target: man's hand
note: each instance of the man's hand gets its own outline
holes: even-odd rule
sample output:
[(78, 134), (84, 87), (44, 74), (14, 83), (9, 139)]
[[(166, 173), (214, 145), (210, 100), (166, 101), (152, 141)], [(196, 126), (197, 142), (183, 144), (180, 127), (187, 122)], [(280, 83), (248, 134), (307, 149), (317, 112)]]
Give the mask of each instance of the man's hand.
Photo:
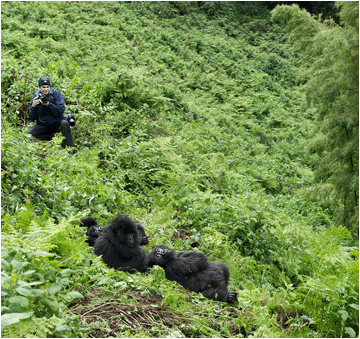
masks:
[(33, 107), (35, 107), (41, 103), (42, 102), (38, 99), (33, 99), (32, 106)]
[(36, 107), (37, 105), (42, 104), (44, 106), (49, 106), (49, 102), (45, 103), (44, 103), (39, 99), (33, 99), (32, 107)]

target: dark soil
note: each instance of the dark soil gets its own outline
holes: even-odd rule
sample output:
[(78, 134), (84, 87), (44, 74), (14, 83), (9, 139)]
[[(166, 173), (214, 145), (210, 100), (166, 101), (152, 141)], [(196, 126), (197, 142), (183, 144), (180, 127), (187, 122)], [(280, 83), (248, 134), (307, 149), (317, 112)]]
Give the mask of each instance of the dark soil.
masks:
[(198, 247), (199, 245), (196, 241), (195, 243), (191, 237), (191, 233), (188, 230), (184, 229), (180, 229), (179, 231), (175, 231), (172, 238), (172, 241), (175, 241), (180, 239), (184, 240), (189, 239), (192, 241), (193, 241), (190, 246), (194, 248), (194, 247)]
[[(177, 314), (168, 309), (161, 307), (161, 296), (157, 295), (147, 296), (142, 296), (135, 292), (128, 291), (120, 292), (124, 295), (138, 302), (134, 305), (129, 303), (118, 302), (116, 297), (112, 297), (114, 301), (106, 301), (106, 292), (102, 290), (93, 290), (86, 295), (84, 300), (78, 301), (70, 310), (73, 314), (80, 315), (82, 320), (88, 325), (94, 324), (91, 331), (87, 333), (87, 338), (100, 338), (115, 337), (120, 333), (126, 330), (136, 333), (140, 330), (145, 333), (151, 338), (153, 325), (161, 323), (170, 329), (174, 326), (179, 326), (188, 322)], [(100, 300), (105, 296), (104, 301), (96, 306), (91, 302), (94, 297)]]
[[(157, 294), (142, 296), (138, 292), (132, 291), (123, 291), (119, 292), (119, 296), (109, 295), (107, 291), (94, 289), (88, 292), (83, 300), (77, 300), (70, 310), (73, 314), (80, 315), (83, 326), (92, 328), (87, 334), (87, 338), (104, 338), (121, 336), (125, 331), (129, 331), (133, 335), (143, 334), (147, 337), (159, 337), (159, 328), (169, 329), (173, 328), (180, 329), (185, 337), (204, 337), (199, 330), (196, 334), (190, 325), (193, 319), (185, 317), (161, 305), (161, 296)], [(213, 315), (207, 326), (218, 333), (225, 332), (221, 335), (227, 338), (230, 331), (232, 337), (239, 336), (246, 337), (247, 335), (243, 327), (239, 327), (234, 320), (242, 314), (241, 310), (234, 307), (230, 307), (221, 312)], [(226, 314), (227, 320), (226, 331), (223, 331), (224, 322), (220, 319)], [(124, 301), (124, 296), (126, 296), (129, 302)], [(192, 316), (196, 316), (196, 311)]]

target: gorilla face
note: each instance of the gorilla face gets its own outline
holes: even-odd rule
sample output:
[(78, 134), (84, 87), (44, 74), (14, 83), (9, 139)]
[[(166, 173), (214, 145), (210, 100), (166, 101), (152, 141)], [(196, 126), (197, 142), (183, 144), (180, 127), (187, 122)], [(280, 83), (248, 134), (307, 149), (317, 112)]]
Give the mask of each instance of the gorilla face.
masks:
[(158, 259), (162, 258), (160, 257), (163, 256), (168, 252), (168, 249), (163, 249), (157, 248), (155, 251), (155, 257)]
[(126, 241), (129, 246), (130, 246), (134, 245), (135, 241), (135, 238), (133, 234), (129, 234), (127, 237), (127, 240)]
[(151, 250), (149, 254), (149, 258), (148, 267), (152, 267), (154, 265), (158, 265), (162, 267), (164, 267), (168, 262), (174, 258), (175, 254), (174, 250), (170, 249), (163, 245), (159, 245), (161, 246), (156, 246)]
[(122, 244), (128, 248), (132, 248), (136, 246), (140, 245), (140, 242), (136, 228), (130, 228), (125, 231), (123, 230), (116, 230), (114, 239), (121, 244)]
[(101, 226), (92, 226), (93, 228), (92, 232), (97, 235), (100, 235), (102, 233), (103, 227)]

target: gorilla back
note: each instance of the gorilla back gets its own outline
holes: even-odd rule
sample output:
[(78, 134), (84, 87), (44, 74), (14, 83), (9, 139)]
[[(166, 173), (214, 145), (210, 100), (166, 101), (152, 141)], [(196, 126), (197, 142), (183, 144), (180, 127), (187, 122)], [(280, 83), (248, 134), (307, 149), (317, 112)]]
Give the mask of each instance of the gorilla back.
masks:
[(207, 298), (212, 300), (233, 303), (237, 301), (237, 291), (227, 291), (227, 287), (230, 273), (228, 266), (224, 263), (215, 263), (209, 262), (206, 256), (200, 253), (194, 252), (180, 252), (176, 254), (175, 251), (163, 245), (160, 245), (153, 248), (149, 254), (148, 268), (154, 265), (159, 265), (165, 269), (165, 275), (167, 279), (178, 282), (184, 287), (195, 292), (200, 292)]
[(129, 216), (122, 215), (113, 219), (104, 229), (101, 236), (97, 238), (94, 247), (94, 254), (101, 255), (105, 263), (110, 267), (132, 273), (136, 271), (142, 272), (146, 272), (147, 254), (140, 246), (140, 239), (138, 235), (138, 229), (136, 224)]

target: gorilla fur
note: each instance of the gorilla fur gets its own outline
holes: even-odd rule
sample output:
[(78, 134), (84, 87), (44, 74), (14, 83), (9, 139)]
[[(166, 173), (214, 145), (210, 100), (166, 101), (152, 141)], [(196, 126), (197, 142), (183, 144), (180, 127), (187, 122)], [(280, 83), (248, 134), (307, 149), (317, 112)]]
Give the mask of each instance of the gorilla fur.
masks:
[[(101, 235), (103, 230), (104, 230), (104, 227), (98, 224), (98, 223), (94, 218), (90, 217), (85, 217), (80, 219), (81, 223), (81, 227), (82, 226), (88, 227), (87, 228), (86, 236), (88, 237), (86, 241), (90, 246), (94, 246), (96, 239)], [(137, 223), (136, 225), (138, 230), (138, 234), (140, 241), (140, 245), (147, 245), (149, 242), (148, 236), (145, 233), (144, 227), (141, 224)]]
[(216, 263), (209, 262), (207, 257), (201, 253), (193, 252), (180, 252), (176, 254), (174, 250), (163, 245), (153, 247), (149, 254), (148, 267), (152, 267), (154, 265), (158, 265), (164, 268), (166, 278), (172, 281), (176, 281), (184, 287), (192, 291), (202, 293), (206, 298), (217, 301), (232, 303), (237, 302), (237, 291), (227, 291), (227, 287), (230, 275), (228, 266), (224, 263), (220, 262)]
[(105, 263), (110, 267), (132, 273), (136, 271), (143, 272), (147, 272), (146, 264), (147, 262), (147, 255), (144, 249), (140, 247), (140, 239), (137, 224), (128, 216), (122, 215), (112, 219), (102, 232), (101, 236), (97, 238), (94, 247), (94, 254), (101, 255)]
[(136, 224), (138, 232), (139, 242), (140, 240), (140, 245), (147, 245), (149, 242), (148, 236), (145, 233), (144, 227), (141, 224), (137, 223)]

